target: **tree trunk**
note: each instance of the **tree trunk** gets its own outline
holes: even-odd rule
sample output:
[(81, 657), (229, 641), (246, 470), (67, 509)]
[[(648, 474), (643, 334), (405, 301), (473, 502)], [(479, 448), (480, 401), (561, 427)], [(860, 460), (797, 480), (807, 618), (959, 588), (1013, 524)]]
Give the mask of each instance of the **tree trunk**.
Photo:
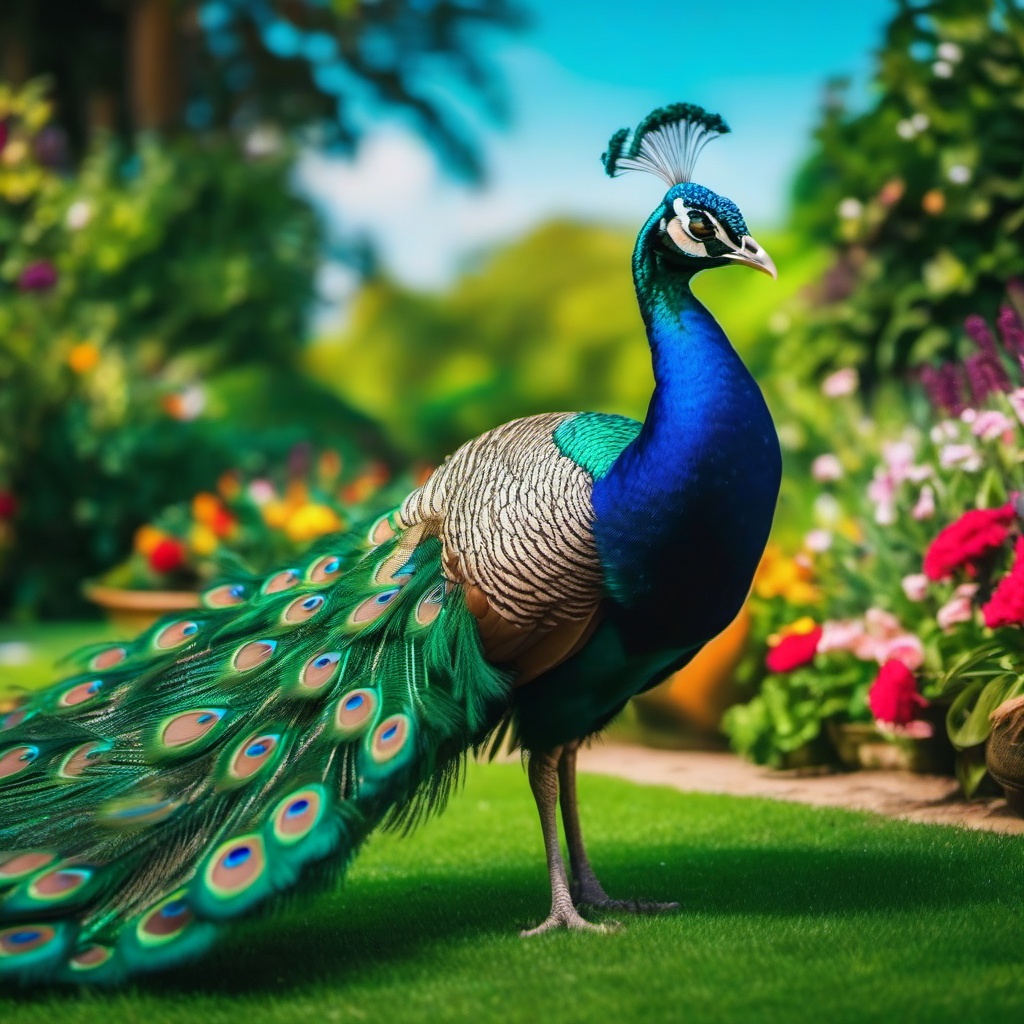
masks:
[(129, 12), (130, 84), (131, 111), (135, 130), (167, 131), (178, 126), (181, 97), (178, 24), (175, 0), (136, 0)]

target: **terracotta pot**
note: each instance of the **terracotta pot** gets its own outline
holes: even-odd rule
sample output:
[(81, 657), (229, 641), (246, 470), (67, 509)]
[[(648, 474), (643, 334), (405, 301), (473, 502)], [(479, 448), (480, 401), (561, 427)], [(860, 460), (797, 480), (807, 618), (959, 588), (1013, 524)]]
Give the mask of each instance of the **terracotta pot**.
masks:
[(83, 591), (88, 600), (104, 609), (108, 618), (113, 624), (131, 634), (140, 632), (168, 613), (200, 607), (200, 594), (189, 591), (159, 591), (117, 588), (94, 583), (88, 583), (83, 586)]
[(677, 730), (707, 734), (717, 734), (723, 713), (737, 700), (735, 672), (743, 655), (750, 632), (751, 618), (748, 606), (744, 605), (737, 617), (725, 630), (703, 648), (690, 663), (658, 686), (632, 700), (638, 719), (643, 726), (663, 732)]

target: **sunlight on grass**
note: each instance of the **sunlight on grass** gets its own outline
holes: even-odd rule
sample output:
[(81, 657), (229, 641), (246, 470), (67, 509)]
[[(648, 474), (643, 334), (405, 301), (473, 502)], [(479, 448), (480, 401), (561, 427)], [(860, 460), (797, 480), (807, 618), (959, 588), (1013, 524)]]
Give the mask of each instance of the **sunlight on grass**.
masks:
[(875, 816), (747, 799), (693, 795), (588, 776), (580, 784), (593, 859), (610, 893), (680, 900), (684, 910), (668, 917), (626, 920), (623, 932), (608, 937), (559, 933), (524, 943), (517, 930), (544, 917), (548, 899), (540, 836), (525, 778), (516, 764), (472, 767), (467, 788), (442, 817), (409, 836), (376, 837), (353, 865), (347, 886), (241, 928), (204, 962), (114, 993), (51, 992), (0, 997), (0, 1019), (7, 1024), (35, 1024), (59, 1014), (62, 1024), (107, 1020), (173, 1024), (195, 1021), (525, 1021), (706, 1021), (1021, 1020), (1019, 951), (1023, 947), (1021, 844), (1013, 838), (889, 821)]

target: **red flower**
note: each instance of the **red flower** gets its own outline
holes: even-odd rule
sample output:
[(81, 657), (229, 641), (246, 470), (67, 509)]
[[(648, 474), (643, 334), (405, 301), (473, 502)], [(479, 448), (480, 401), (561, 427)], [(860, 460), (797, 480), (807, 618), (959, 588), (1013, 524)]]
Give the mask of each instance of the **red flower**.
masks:
[(236, 526), (236, 521), (233, 515), (226, 509), (222, 506), (218, 506), (211, 518), (209, 525), (218, 538), (224, 538), (230, 535)]
[(968, 511), (956, 521), (941, 531), (929, 547), (924, 560), (924, 572), (932, 581), (948, 578), (959, 567), (973, 568), (975, 563), (985, 555), (1005, 543), (1009, 535), (1009, 526), (1015, 518), (1013, 506), (1009, 503), (999, 508)]
[(0, 491), (0, 520), (12, 520), (18, 512), (18, 501), (14, 494), (8, 491)]
[(982, 608), (985, 624), (991, 628), (1006, 625), (1024, 625), (1024, 538), (1019, 538), (1015, 547), (1015, 561), (1009, 573), (999, 582), (990, 599)]
[(185, 547), (179, 542), (171, 538), (164, 538), (158, 542), (148, 556), (149, 565), (156, 573), (167, 574), (181, 568), (185, 560)]
[(916, 718), (919, 709), (928, 705), (928, 701), (918, 692), (915, 677), (902, 661), (892, 659), (884, 663), (868, 693), (868, 705), (876, 720), (883, 723), (901, 726), (907, 725)]
[(765, 663), (769, 671), (775, 673), (783, 673), (792, 671), (812, 661), (822, 634), (822, 626), (817, 626), (808, 633), (793, 633), (782, 638), (779, 643), (768, 652)]
[(50, 261), (41, 260), (28, 264), (18, 276), (17, 285), (20, 290), (25, 292), (34, 291), (47, 291), (56, 285), (58, 277), (56, 269)]

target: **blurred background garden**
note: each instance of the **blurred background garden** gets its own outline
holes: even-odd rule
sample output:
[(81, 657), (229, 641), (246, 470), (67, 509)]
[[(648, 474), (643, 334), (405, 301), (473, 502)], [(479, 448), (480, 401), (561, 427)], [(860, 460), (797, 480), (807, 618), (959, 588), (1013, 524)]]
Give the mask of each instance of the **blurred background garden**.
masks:
[(763, 765), (899, 765), (956, 771), (965, 793), (985, 792), (987, 769), (1019, 800), (1024, 757), (1011, 716), (1024, 692), (1024, 506), (1024, 12), (1017, 0), (873, 0), (842, 6), (737, 2), (727, 30), (705, 5), (651, 1), (596, 19), (580, 0), (550, 5), (531, 0), (6, 0), (0, 11), (0, 617), (0, 687), (44, 681), (57, 652), (164, 608), (183, 607), (228, 563), (264, 572), (318, 538), (395, 501), (461, 441), (509, 418), (555, 409), (595, 409), (643, 417), (653, 380), (628, 268), (633, 235), (659, 197), (652, 179), (608, 182), (597, 159), (610, 133), (661, 103), (688, 99), (723, 113), (735, 132), (706, 151), (696, 178), (736, 201), (780, 269), (780, 282), (730, 270), (695, 285), (761, 382), (778, 425), (787, 470), (774, 535), (746, 610), (712, 651), (636, 708), (633, 723), (654, 743), (725, 743)]

